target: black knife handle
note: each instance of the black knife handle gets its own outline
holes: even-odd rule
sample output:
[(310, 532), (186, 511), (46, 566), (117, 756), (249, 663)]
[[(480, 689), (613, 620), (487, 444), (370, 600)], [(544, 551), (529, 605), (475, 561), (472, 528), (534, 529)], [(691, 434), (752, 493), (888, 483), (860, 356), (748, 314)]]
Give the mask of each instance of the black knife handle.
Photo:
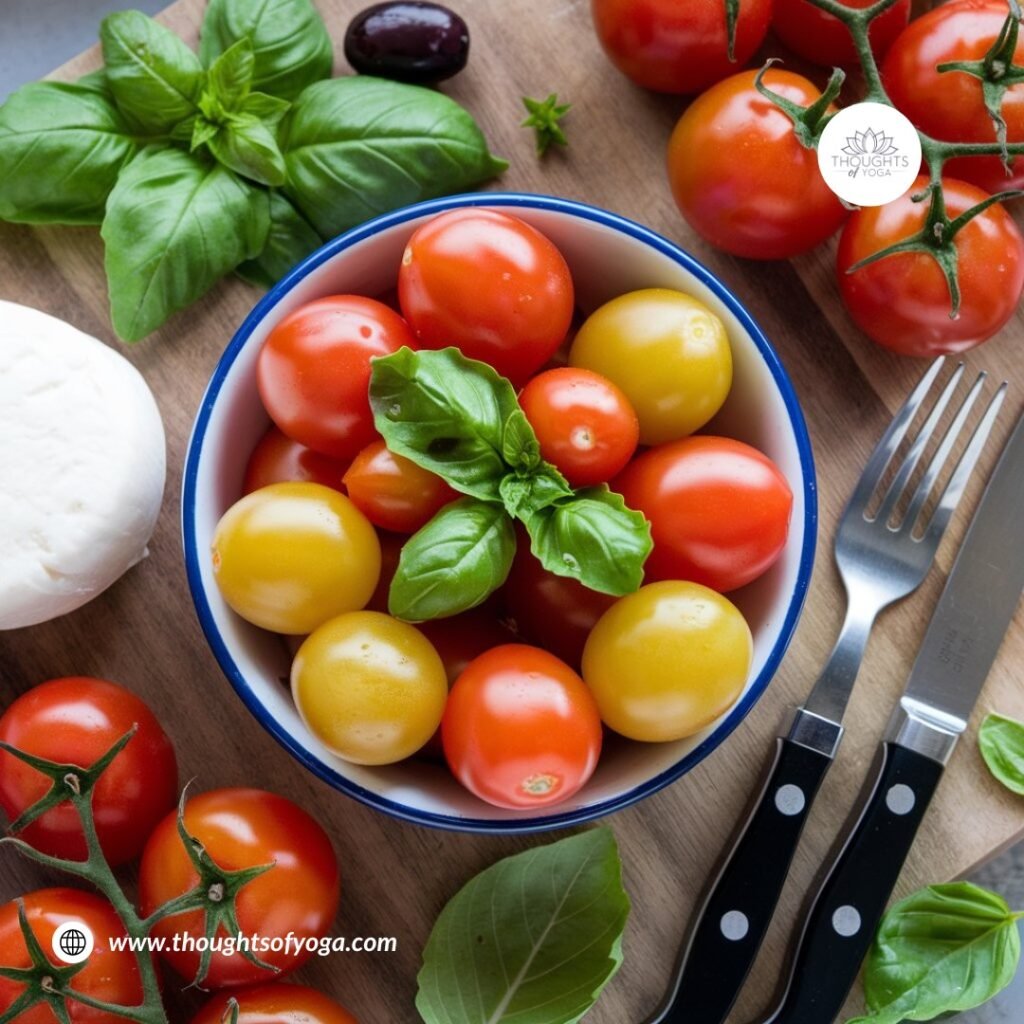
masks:
[(830, 1024), (838, 1016), (853, 985), (943, 771), (944, 765), (896, 743), (883, 743), (881, 762), (862, 811), (850, 830), (807, 915), (799, 941), (788, 984), (779, 1007), (764, 1020), (764, 1024)]
[(751, 968), (776, 907), (811, 806), (833, 758), (785, 738), (780, 738), (766, 783), (700, 911), (677, 975), (677, 986), (650, 1024), (719, 1024), (726, 1018)]

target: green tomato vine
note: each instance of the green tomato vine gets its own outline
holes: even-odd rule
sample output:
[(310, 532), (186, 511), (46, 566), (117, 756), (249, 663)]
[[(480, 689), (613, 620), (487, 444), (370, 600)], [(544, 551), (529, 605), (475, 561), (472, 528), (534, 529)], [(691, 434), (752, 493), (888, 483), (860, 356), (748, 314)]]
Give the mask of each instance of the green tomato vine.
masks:
[[(1002, 111), (1003, 100), (1008, 87), (1024, 82), (1024, 68), (1013, 63), (1022, 14), (1018, 0), (1007, 0), (1008, 12), (1003, 28), (987, 54), (977, 62), (952, 62), (937, 66), (940, 73), (971, 75), (981, 81), (986, 106), (993, 123), (995, 139), (990, 143), (956, 143), (936, 139), (918, 129), (923, 160), (928, 169), (929, 184), (911, 200), (930, 203), (922, 228), (914, 234), (863, 259), (849, 268), (848, 273), (897, 253), (922, 253), (934, 258), (943, 273), (950, 291), (951, 319), (958, 318), (961, 299), (955, 240), (958, 233), (971, 221), (994, 204), (1024, 194), (1021, 190), (1000, 191), (952, 219), (947, 212), (941, 181), (944, 164), (952, 158), (999, 155), (1009, 174), (1011, 157), (1024, 155), (1024, 142), (1009, 143)], [(887, 93), (868, 37), (871, 23), (899, 0), (878, 0), (868, 8), (854, 9), (837, 0), (808, 0), (815, 7), (834, 16), (848, 28), (859, 58), (865, 85), (863, 99), (896, 108)], [(828, 109), (841, 92), (846, 75), (836, 67), (821, 98), (806, 109), (770, 90), (763, 79), (773, 61), (769, 61), (756, 78), (757, 89), (792, 119), (796, 136), (803, 146), (816, 149), (823, 130), (832, 115)]]

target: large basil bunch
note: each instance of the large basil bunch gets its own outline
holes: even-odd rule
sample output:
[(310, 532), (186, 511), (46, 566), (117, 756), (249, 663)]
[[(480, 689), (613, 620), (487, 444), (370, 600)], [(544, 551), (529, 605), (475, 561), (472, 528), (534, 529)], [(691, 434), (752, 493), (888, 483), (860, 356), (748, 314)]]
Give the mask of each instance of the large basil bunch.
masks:
[(333, 45), (311, 0), (209, 0), (198, 56), (175, 34), (139, 11), (126, 11), (106, 17), (99, 31), (106, 68), (71, 84), (37, 82), (16, 91), (0, 109), (0, 219), (22, 223), (102, 224), (113, 327), (126, 342), (143, 338), (233, 270), (253, 283), (268, 286), (324, 240), (371, 216), (403, 204), (475, 186), (503, 170), (506, 164), (493, 156), (472, 116), (454, 101), (433, 90), (365, 77), (330, 78)]

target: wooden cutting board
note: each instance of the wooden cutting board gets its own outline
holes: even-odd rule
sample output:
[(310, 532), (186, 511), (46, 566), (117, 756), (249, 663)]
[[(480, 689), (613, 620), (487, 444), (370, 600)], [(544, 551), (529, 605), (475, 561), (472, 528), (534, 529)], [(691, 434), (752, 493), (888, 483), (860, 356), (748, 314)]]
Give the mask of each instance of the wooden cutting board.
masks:
[[(791, 374), (809, 422), (818, 463), (821, 527), (816, 574), (791, 652), (765, 698), (727, 743), (674, 787), (608, 821), (619, 838), (633, 909), (626, 940), (626, 963), (588, 1019), (595, 1024), (639, 1024), (659, 1000), (694, 900), (759, 777), (784, 710), (802, 698), (829, 651), (844, 604), (829, 550), (837, 516), (874, 442), (923, 366), (882, 352), (850, 325), (836, 296), (831, 244), (792, 263), (752, 264), (716, 252), (688, 229), (672, 205), (663, 168), (665, 143), (683, 102), (642, 92), (610, 68), (592, 35), (587, 0), (461, 0), (474, 36), (470, 66), (445, 89), (475, 112), (495, 150), (512, 161), (500, 187), (564, 195), (600, 205), (651, 225), (693, 252), (736, 291), (771, 338)], [(197, 626), (183, 571), (178, 524), (181, 470), (192, 417), (220, 353), (259, 293), (230, 279), (147, 341), (124, 351), (149, 380), (163, 412), (169, 441), (168, 491), (149, 558), (100, 599), (67, 618), (37, 628), (0, 634), (0, 706), (44, 678), (87, 673), (121, 681), (145, 696), (176, 741), (183, 776), (200, 788), (248, 784), (275, 789), (313, 811), (331, 833), (343, 865), (344, 891), (337, 932), (350, 936), (398, 936), (399, 952), (322, 959), (304, 968), (300, 978), (338, 997), (366, 1024), (411, 1024), (419, 956), (433, 921), (446, 900), (478, 869), (544, 838), (501, 839), (440, 833), (395, 822), (338, 794), (305, 771), (256, 724), (225, 682)], [(849, 735), (812, 818), (771, 936), (732, 1020), (744, 1024), (765, 1006), (777, 980), (796, 909), (858, 789), (966, 524), (960, 514), (939, 554), (938, 567), (913, 599), (885, 615), (871, 644), (849, 717)], [(1024, 689), (1014, 668), (1024, 662), (1024, 616), (1018, 616), (979, 705), (971, 733), (958, 751), (904, 872), (900, 892), (960, 875), (1024, 835), (1024, 804), (990, 780), (977, 752), (974, 730), (987, 709), (1024, 717)], [(36, 305), (119, 347), (109, 323), (98, 231), (78, 228), (31, 229), (0, 224), (0, 298)], [(522, 95), (542, 96), (553, 90), (575, 105), (567, 124), (572, 148), (538, 163), (530, 133), (520, 128)], [(1024, 397), (1019, 368), (1024, 327), (1020, 318), (967, 362), (1016, 384), (996, 434), (1003, 440)], [(6, 899), (56, 880), (10, 853), (0, 854), (0, 898)], [(205, 0), (179, 0), (161, 18), (194, 44)], [(340, 54), (344, 28), (361, 0), (318, 0)], [(99, 65), (92, 50), (56, 72), (68, 80)], [(196, 998), (172, 996), (175, 1020), (185, 1020)], [(972, 508), (981, 487), (976, 478), (965, 503)]]

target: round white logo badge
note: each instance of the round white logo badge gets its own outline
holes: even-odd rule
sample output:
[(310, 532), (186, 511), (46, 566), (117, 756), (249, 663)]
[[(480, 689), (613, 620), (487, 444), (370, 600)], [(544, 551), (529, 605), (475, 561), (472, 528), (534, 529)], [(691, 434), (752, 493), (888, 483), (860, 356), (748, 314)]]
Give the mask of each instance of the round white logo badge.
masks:
[(841, 110), (826, 124), (818, 145), (818, 166), (827, 185), (844, 201), (857, 206), (879, 206), (898, 198), (909, 189), (920, 171), (922, 154), (919, 135), (907, 117), (892, 107), (877, 102), (862, 102)]
[(73, 920), (60, 924), (53, 934), (51, 945), (54, 953), (58, 959), (68, 964), (76, 964), (87, 960), (94, 950), (94, 937), (90, 928), (83, 921)]

